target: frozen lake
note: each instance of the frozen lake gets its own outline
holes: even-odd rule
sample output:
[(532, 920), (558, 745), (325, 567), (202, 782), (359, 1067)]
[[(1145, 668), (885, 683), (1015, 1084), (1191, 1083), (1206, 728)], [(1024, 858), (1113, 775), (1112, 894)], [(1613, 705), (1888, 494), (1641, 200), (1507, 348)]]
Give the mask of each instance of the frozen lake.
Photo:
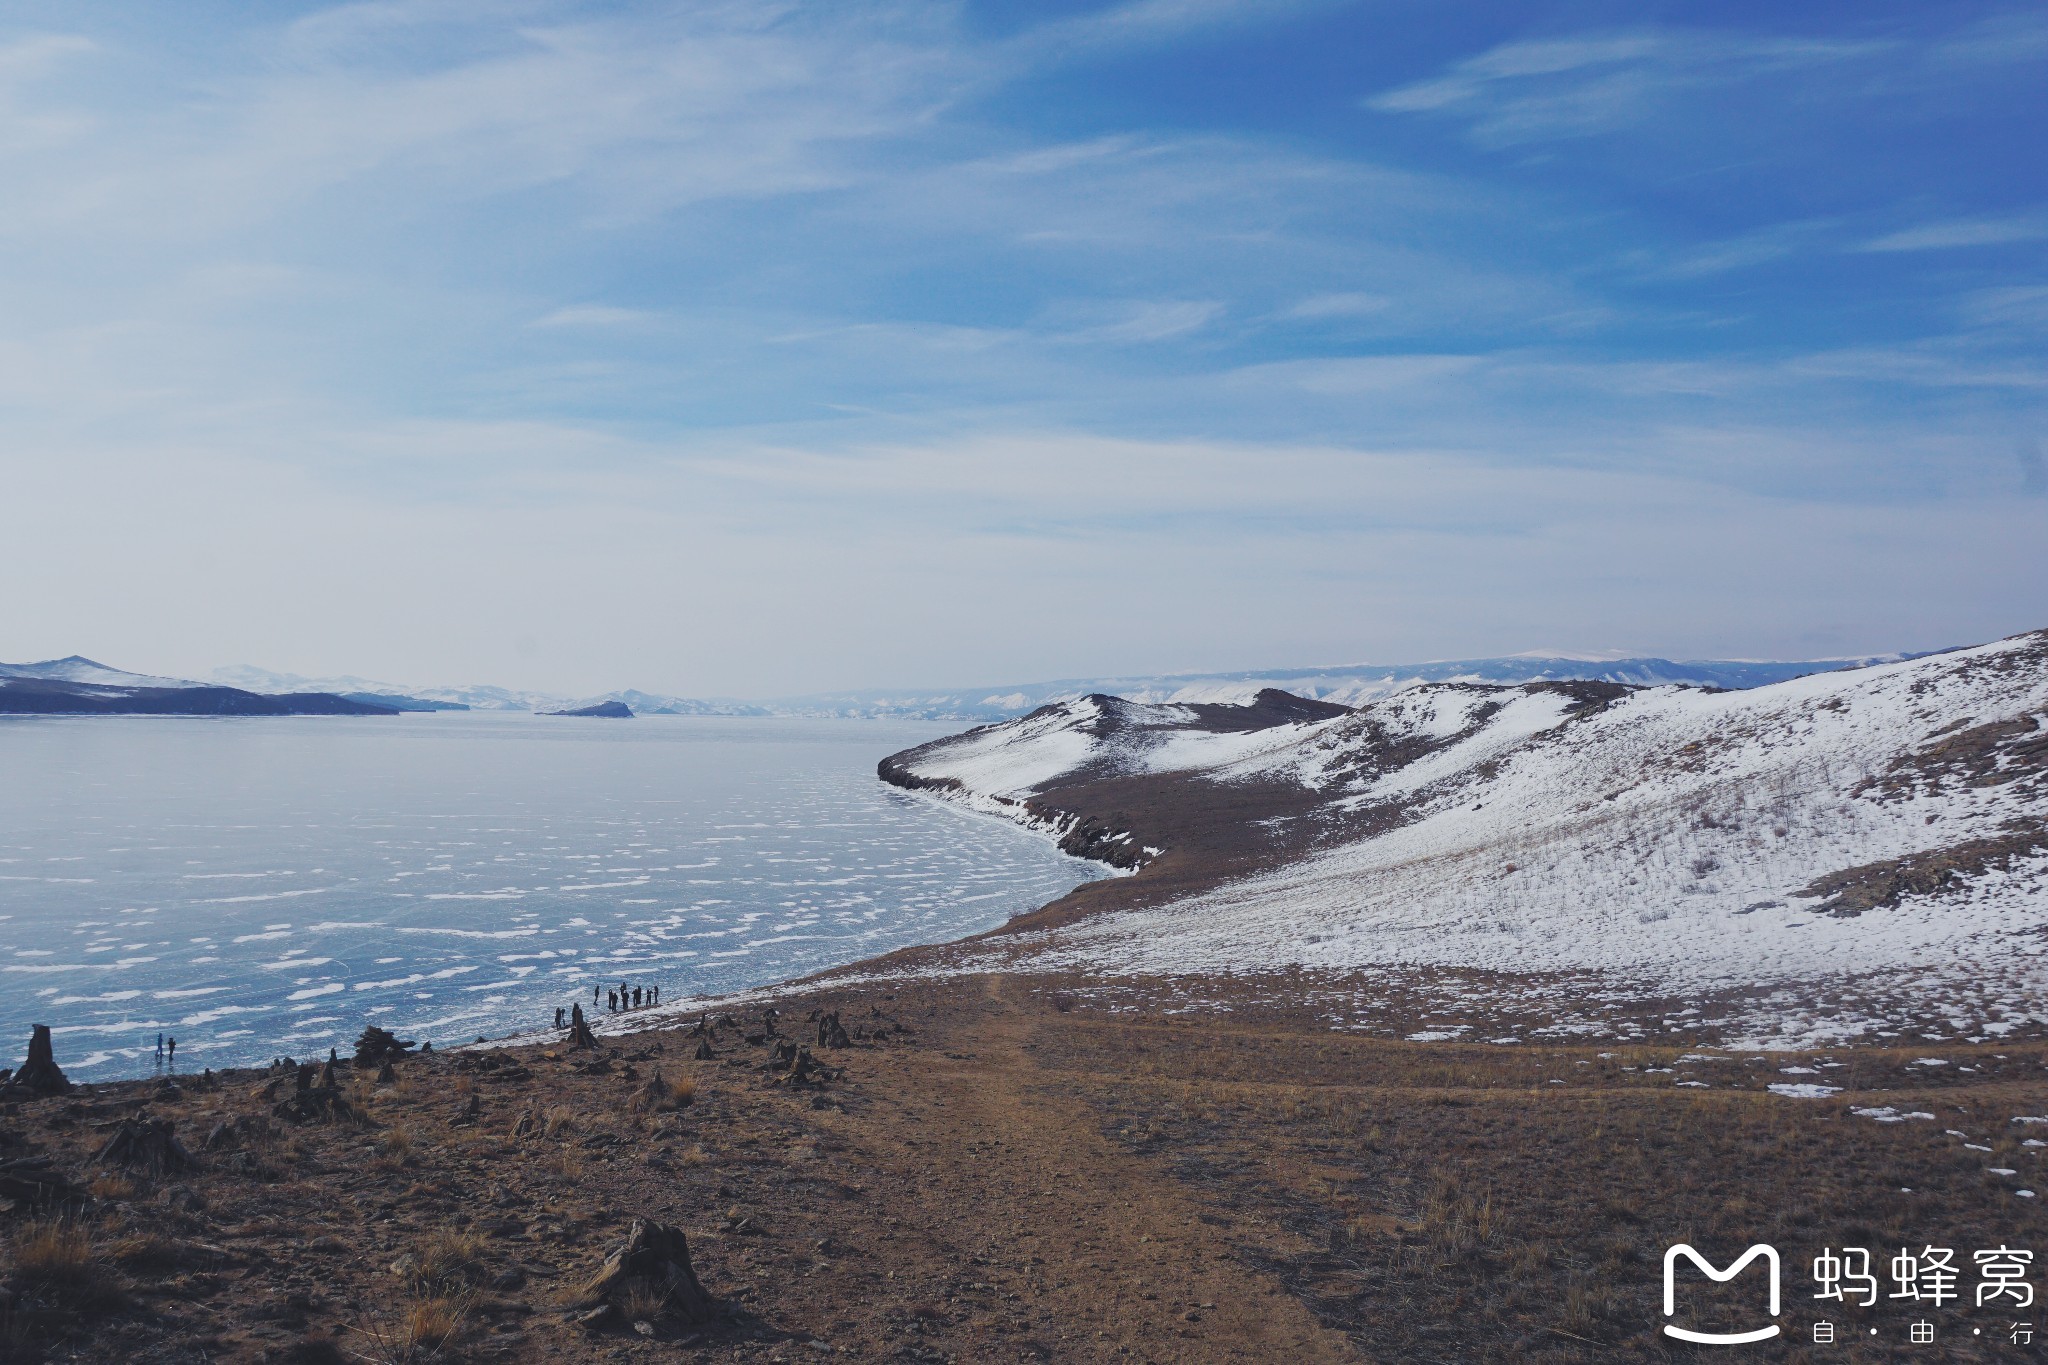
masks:
[(344, 1050), (369, 1020), (438, 1046), (540, 1025), (601, 982), (661, 985), (664, 1003), (778, 981), (896, 948), (984, 931), (1100, 873), (1033, 834), (893, 790), (873, 776), (878, 758), (960, 727), (912, 722), (646, 717), (623, 721), (449, 712), (388, 718), (0, 718), (0, 1049), (16, 1065), (33, 1022), (55, 1027), (59, 1062), (78, 1079), (107, 1079), (150, 1071), (159, 1029), (177, 1038), (180, 1072)]

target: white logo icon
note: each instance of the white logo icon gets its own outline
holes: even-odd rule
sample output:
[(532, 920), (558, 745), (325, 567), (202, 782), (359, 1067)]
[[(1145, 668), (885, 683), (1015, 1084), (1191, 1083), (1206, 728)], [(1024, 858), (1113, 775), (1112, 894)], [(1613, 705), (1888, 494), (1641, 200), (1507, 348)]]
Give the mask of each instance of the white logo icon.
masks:
[[(1668, 1249), (1664, 1258), (1663, 1281), (1663, 1309), (1666, 1317), (1674, 1316), (1676, 1308), (1675, 1265), (1680, 1256), (1687, 1258), (1711, 1281), (1722, 1283), (1731, 1280), (1753, 1261), (1762, 1258), (1767, 1262), (1770, 1276), (1769, 1295), (1770, 1317), (1778, 1317), (1780, 1310), (1780, 1260), (1775, 1248), (1765, 1244), (1752, 1245), (1725, 1270), (1718, 1270), (1688, 1244), (1676, 1244)], [(1781, 1329), (1776, 1323), (1751, 1331), (1735, 1333), (1702, 1333), (1667, 1324), (1662, 1329), (1667, 1336), (1692, 1343), (1733, 1345), (1758, 1342), (1778, 1336)]]

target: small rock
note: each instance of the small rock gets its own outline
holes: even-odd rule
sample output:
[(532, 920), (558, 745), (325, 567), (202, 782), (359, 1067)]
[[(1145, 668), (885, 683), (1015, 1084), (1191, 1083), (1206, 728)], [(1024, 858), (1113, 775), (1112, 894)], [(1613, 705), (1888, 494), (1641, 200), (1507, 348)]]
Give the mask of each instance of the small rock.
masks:
[(655, 1334), (655, 1329), (652, 1323), (645, 1320), (638, 1320), (633, 1323), (633, 1330), (641, 1336), (652, 1338)]
[(497, 1274), (490, 1282), (490, 1286), (493, 1290), (501, 1292), (516, 1291), (526, 1284), (526, 1274), (521, 1268), (513, 1267)]
[(308, 1250), (328, 1254), (340, 1253), (346, 1250), (345, 1244), (338, 1238), (331, 1236), (322, 1236), (313, 1239), (306, 1244)]

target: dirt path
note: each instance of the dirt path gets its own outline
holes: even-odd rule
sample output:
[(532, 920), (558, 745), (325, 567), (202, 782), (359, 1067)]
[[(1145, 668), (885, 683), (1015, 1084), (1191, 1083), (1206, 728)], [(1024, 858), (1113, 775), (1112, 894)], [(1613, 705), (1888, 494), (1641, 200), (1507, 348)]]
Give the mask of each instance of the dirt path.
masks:
[(1046, 1006), (1022, 999), (1016, 982), (990, 978), (984, 1017), (969, 1031), (971, 1051), (928, 1049), (889, 1058), (903, 1073), (890, 1091), (905, 1097), (895, 1115), (871, 1115), (861, 1134), (874, 1161), (909, 1176), (904, 1211), (884, 1244), (927, 1263), (955, 1261), (961, 1274), (943, 1288), (992, 1359), (1353, 1362), (1361, 1358), (1341, 1335), (1322, 1327), (1272, 1280), (1245, 1266), (1178, 1187), (1117, 1150), (1101, 1131), (1102, 1115), (1062, 1088), (1031, 1056)]

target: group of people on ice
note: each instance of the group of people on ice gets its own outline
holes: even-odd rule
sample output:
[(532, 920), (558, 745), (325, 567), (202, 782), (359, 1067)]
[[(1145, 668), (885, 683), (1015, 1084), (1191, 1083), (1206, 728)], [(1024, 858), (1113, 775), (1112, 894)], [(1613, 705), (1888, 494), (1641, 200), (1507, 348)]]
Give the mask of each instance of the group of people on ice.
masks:
[[(597, 985), (593, 987), (592, 1006), (593, 1011), (601, 1001), (613, 1013), (653, 1006), (659, 1004), (660, 986), (631, 986), (622, 982), (615, 987)], [(554, 1013), (554, 1027), (559, 1030), (569, 1027), (566, 1007), (556, 1007)]]

